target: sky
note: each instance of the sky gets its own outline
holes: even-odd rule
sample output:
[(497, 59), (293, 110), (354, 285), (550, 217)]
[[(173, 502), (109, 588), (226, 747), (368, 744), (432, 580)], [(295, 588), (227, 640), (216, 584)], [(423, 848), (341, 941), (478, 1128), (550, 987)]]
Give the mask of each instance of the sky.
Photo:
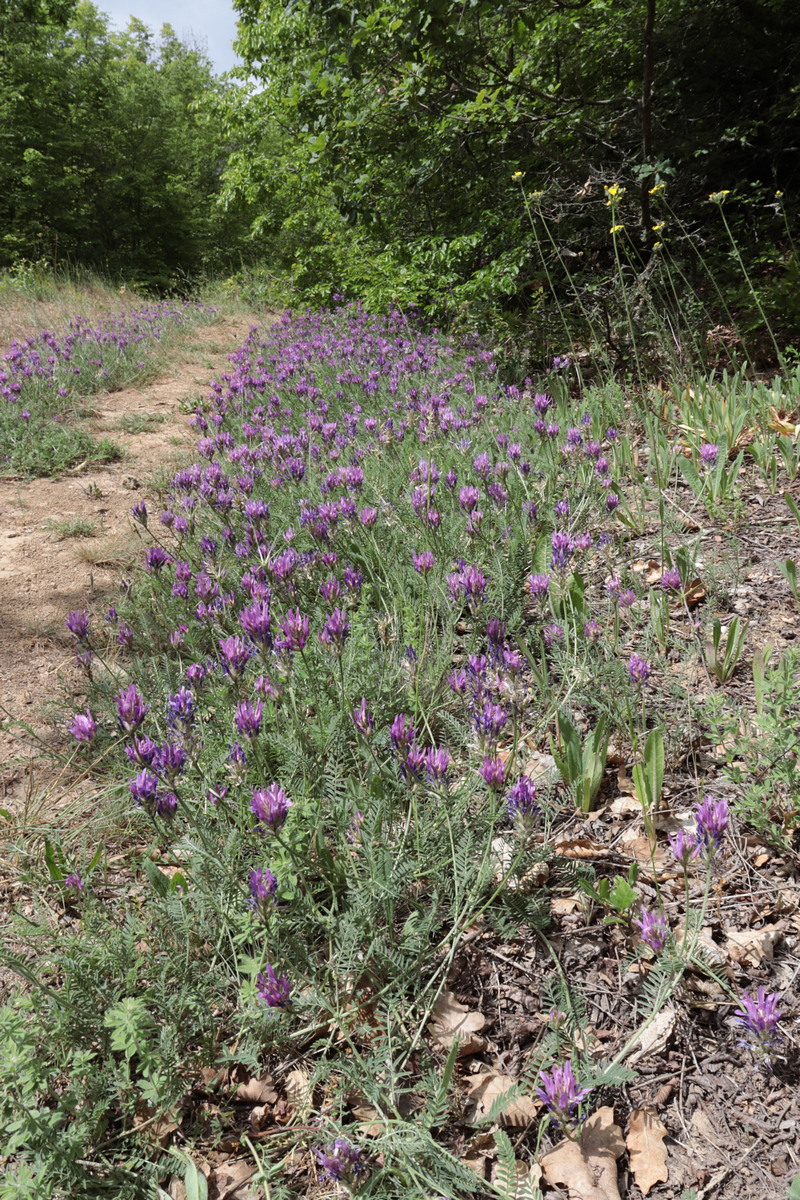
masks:
[(238, 61), (230, 45), (236, 34), (236, 21), (231, 0), (95, 0), (96, 7), (111, 18), (112, 28), (125, 29), (132, 14), (157, 33), (165, 22), (172, 25), (178, 37), (200, 47), (207, 53), (218, 73), (232, 68)]

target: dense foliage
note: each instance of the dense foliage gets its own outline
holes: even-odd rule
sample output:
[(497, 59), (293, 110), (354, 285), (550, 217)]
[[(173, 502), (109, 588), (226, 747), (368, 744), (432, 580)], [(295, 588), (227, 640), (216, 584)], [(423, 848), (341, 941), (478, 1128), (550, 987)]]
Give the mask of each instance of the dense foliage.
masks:
[(224, 90), (204, 55), (182, 43), (167, 25), (157, 40), (141, 22), (132, 19), (125, 33), (111, 32), (106, 16), (84, 0), (76, 5), (11, 7), (0, 21), (0, 235), (0, 265), (11, 265), (23, 258), (57, 265), (67, 261), (104, 269), (161, 289), (173, 286), (179, 277), (223, 269), (236, 253), (245, 231), (234, 210), (223, 213), (215, 204), (226, 147), (213, 122), (203, 114), (203, 104)]
[[(229, 114), (237, 145), (227, 169), (227, 194), (257, 202), (274, 253), (309, 294), (327, 298), (333, 284), (384, 305), (390, 299), (424, 304), (438, 313), (458, 307), (530, 311), (556, 295), (573, 298), (577, 287), (593, 306), (615, 264), (603, 187), (619, 182), (628, 192), (618, 217), (632, 274), (651, 273), (654, 243), (670, 244), (698, 286), (697, 249), (712, 255), (714, 269), (730, 284), (731, 248), (707, 194), (730, 189), (734, 232), (773, 285), (795, 267), (776, 190), (790, 192), (798, 183), (800, 12), (784, 0), (623, 0), (472, 2), (457, 0), (365, 0), (341, 3), (238, 1), (241, 55), (263, 88)], [(512, 179), (517, 172), (527, 194), (527, 207)], [(752, 310), (752, 294), (729, 298)]]

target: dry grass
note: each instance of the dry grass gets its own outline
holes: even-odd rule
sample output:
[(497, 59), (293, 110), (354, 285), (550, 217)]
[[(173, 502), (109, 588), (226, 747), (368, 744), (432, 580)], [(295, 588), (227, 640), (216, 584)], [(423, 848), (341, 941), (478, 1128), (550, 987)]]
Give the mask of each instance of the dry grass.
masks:
[(70, 319), (78, 313), (91, 322), (103, 316), (129, 309), (145, 302), (141, 296), (89, 277), (83, 282), (49, 276), (20, 282), (0, 274), (0, 349), (5, 348), (12, 339), (27, 337), (44, 329), (55, 331), (65, 327)]

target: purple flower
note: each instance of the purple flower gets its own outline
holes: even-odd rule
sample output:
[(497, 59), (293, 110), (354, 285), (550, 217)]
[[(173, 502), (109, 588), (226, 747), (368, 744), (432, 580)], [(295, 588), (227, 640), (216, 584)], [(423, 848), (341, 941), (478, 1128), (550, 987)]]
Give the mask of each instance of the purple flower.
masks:
[(364, 1173), (366, 1167), (362, 1160), (362, 1151), (343, 1137), (337, 1137), (333, 1143), (323, 1147), (314, 1147), (314, 1154), (323, 1173), (332, 1181), (352, 1182), (355, 1177)]
[(163, 817), (173, 817), (177, 809), (178, 801), (177, 795), (173, 792), (164, 792), (158, 794), (155, 798), (154, 807), (156, 814)]
[(426, 772), (431, 781), (436, 782), (444, 780), (451, 765), (451, 757), (449, 751), (446, 747), (435, 748), (431, 747), (424, 752)]
[(656, 586), (668, 591), (678, 590), (681, 586), (681, 582), (680, 571), (676, 568), (669, 568), (664, 571), (662, 575), (655, 585)]
[(148, 548), (145, 557), (145, 568), (150, 573), (156, 573), (171, 561), (170, 555), (158, 545)]
[(291, 985), (288, 977), (285, 973), (278, 977), (271, 965), (267, 964), (265, 972), (257, 975), (256, 988), (259, 995), (266, 1005), (271, 1008), (284, 1008), (291, 1004)]
[(422, 551), (418, 553), (414, 552), (412, 556), (413, 565), (415, 569), (419, 574), (426, 575), (433, 567), (435, 562), (434, 555), (429, 551)]
[(247, 700), (242, 700), (235, 710), (234, 719), (238, 733), (243, 737), (250, 739), (257, 736), (261, 728), (263, 717), (263, 703), (259, 700), (254, 704)]
[(168, 782), (172, 782), (177, 775), (183, 772), (186, 761), (186, 750), (181, 746), (170, 743), (166, 743), (158, 749), (153, 759), (153, 766)]
[(263, 913), (267, 912), (274, 902), (277, 889), (277, 877), (268, 869), (255, 868), (250, 870), (249, 877), (249, 883), (251, 895), (250, 902), (252, 906)]
[(545, 1071), (540, 1072), (537, 1093), (555, 1121), (563, 1126), (573, 1123), (576, 1109), (591, 1092), (591, 1088), (578, 1088), (571, 1063), (568, 1059), (562, 1067), (554, 1066), (549, 1073)]
[(642, 908), (640, 917), (634, 919), (634, 924), (639, 927), (641, 940), (656, 952), (660, 951), (666, 943), (669, 931), (662, 915)]
[(120, 728), (124, 733), (129, 735), (137, 730), (144, 720), (150, 706), (144, 704), (138, 692), (135, 683), (130, 683), (128, 688), (120, 691), (116, 698), (118, 717)]
[(697, 828), (698, 845), (703, 847), (711, 855), (720, 849), (728, 826), (728, 803), (724, 798), (716, 801), (708, 795), (695, 809)]
[(302, 614), (299, 609), (289, 609), (280, 623), (284, 638), (279, 645), (281, 649), (292, 651), (302, 651), (308, 639), (310, 625), (308, 616)]
[(651, 672), (651, 668), (647, 661), (635, 652), (628, 661), (628, 671), (631, 682), (637, 685), (643, 685), (648, 679)]
[(366, 697), (362, 697), (358, 708), (352, 709), (351, 718), (357, 730), (365, 737), (369, 737), (374, 727), (374, 721), (372, 716), (367, 709)]
[(551, 623), (544, 626), (542, 632), (545, 645), (550, 648), (557, 642), (564, 638), (564, 634), (563, 627), (557, 623)]
[(534, 819), (540, 814), (541, 809), (536, 799), (536, 785), (526, 776), (521, 776), (510, 789), (506, 797), (507, 812), (510, 819), (526, 829), (530, 828)]
[(613, 511), (620, 505), (620, 498), (618, 494), (614, 492), (608, 492), (606, 499), (606, 507), (609, 512)]
[(337, 654), (341, 654), (346, 639), (349, 633), (350, 626), (342, 609), (336, 607), (325, 622), (322, 629), (318, 634), (318, 641), (322, 644), (332, 646)]
[(265, 789), (253, 789), (250, 807), (258, 822), (269, 827), (274, 832), (279, 831), (286, 821), (289, 809), (293, 803), (284, 790), (277, 784), (271, 784)]
[(685, 868), (691, 859), (697, 856), (698, 850), (698, 844), (695, 836), (681, 829), (677, 833), (668, 835), (670, 846), (677, 861)]
[(133, 519), (135, 521), (146, 527), (148, 523), (148, 512), (146, 504), (142, 501), (132, 506), (130, 512)]
[(65, 624), (69, 631), (75, 636), (78, 641), (83, 641), (89, 638), (89, 618), (87, 610), (77, 610), (69, 613), (65, 620)]
[[(182, 686), (177, 693), (169, 695), (167, 701), (167, 719), (170, 726), (177, 727), (185, 733), (189, 731), (193, 720), (195, 709), (195, 702), (193, 694), (189, 688)], [(194, 668), (190, 667), (187, 671), (187, 679)]]
[(572, 539), (566, 532), (557, 531), (552, 534), (551, 540), (552, 554), (552, 565), (553, 569), (566, 569), (573, 551), (574, 547)]
[(270, 608), (268, 601), (262, 600), (255, 603), (238, 614), (243, 631), (255, 642), (270, 646), (272, 641)]
[(502, 759), (495, 757), (485, 756), (482, 765), (478, 768), (478, 772), (491, 791), (501, 791), (505, 783), (505, 765)]
[(413, 743), (415, 736), (415, 732), (413, 722), (404, 714), (397, 714), (390, 727), (390, 738), (393, 748), (398, 751), (402, 751), (406, 749)]
[(767, 995), (764, 986), (758, 986), (755, 999), (745, 991), (734, 1016), (734, 1022), (756, 1036), (757, 1041), (763, 1049), (767, 1049), (777, 1037), (777, 1027), (783, 1011), (778, 1007), (781, 997), (778, 991)]
[(567, 356), (554, 356), (552, 364), (552, 369), (555, 371), (561, 371), (566, 370), (570, 367), (571, 359)]
[(591, 618), (584, 623), (584, 635), (588, 640), (593, 642), (599, 639), (601, 631), (598, 623), (595, 619)]
[(148, 770), (143, 770), (136, 775), (129, 785), (130, 792), (134, 800), (146, 808), (154, 803), (158, 790), (159, 782), (157, 776)]
[(535, 599), (541, 600), (548, 594), (550, 583), (550, 576), (545, 574), (533, 574), (528, 579), (528, 585), (531, 595)]
[(711, 466), (716, 463), (719, 451), (719, 447), (715, 444), (705, 443), (700, 446), (699, 454), (700, 458), (704, 465)]
[(68, 728), (69, 731), (78, 742), (85, 743), (89, 743), (94, 739), (97, 729), (97, 724), (88, 707), (83, 714), (75, 714)]
[(62, 887), (65, 893), (67, 893), (70, 899), (77, 899), (85, 890), (85, 883), (79, 872), (71, 872), (62, 879)]
[(239, 636), (231, 636), (219, 641), (220, 658), (224, 672), (235, 680), (240, 677), (251, 655), (251, 650), (243, 638)]

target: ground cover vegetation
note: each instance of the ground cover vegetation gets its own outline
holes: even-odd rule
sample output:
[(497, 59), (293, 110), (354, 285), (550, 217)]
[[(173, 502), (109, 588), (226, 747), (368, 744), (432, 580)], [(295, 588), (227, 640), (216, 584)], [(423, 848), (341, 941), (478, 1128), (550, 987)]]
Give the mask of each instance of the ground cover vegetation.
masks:
[[(17, 911), (3, 963), (24, 981), (0, 1009), (6, 1166), (0, 1196), (149, 1196), (181, 1177), (187, 1195), (224, 1194), (244, 1181), (254, 1195), (334, 1194), (343, 1187), (364, 1196), (536, 1196), (564, 1182), (577, 1198), (605, 1160), (605, 1197), (619, 1196), (613, 1163), (627, 1148), (614, 1116), (629, 1108), (629, 1194), (675, 1184), (655, 1109), (629, 1100), (638, 1062), (680, 1033), (731, 1054), (740, 1096), (797, 1072), (789, 975), (777, 986), (767, 958), (783, 935), (777, 879), (765, 883), (774, 900), (750, 914), (753, 861), (791, 863), (796, 825), (795, 654), (750, 653), (747, 625), (724, 607), (729, 554), (707, 560), (710, 530), (736, 537), (749, 487), (780, 493), (797, 457), (793, 439), (771, 428), (796, 382), (724, 380), (725, 411), (737, 435), (707, 433), (719, 392), (710, 384), (694, 401), (652, 390), (662, 415), (627, 410), (620, 387), (571, 388), (563, 359), (538, 386), (501, 384), (492, 352), (415, 329), (400, 312), (381, 319), (349, 304), (329, 313), (286, 316), (248, 339), (193, 412), (197, 458), (173, 477), (160, 512), (133, 505), (144, 561), (108, 610), (66, 615), (85, 702), (68, 720), (71, 767), (110, 778), (105, 804), (82, 829), (23, 829), (17, 847), (28, 903)], [(712, 792), (700, 750), (705, 737), (719, 746)], [(739, 702), (736, 675), (753, 676), (755, 707)]]
[(121, 449), (109, 438), (95, 438), (81, 426), (80, 416), (85, 415), (93, 393), (111, 391), (149, 379), (157, 368), (171, 337), (188, 325), (214, 315), (210, 307), (185, 301), (163, 301), (99, 316), (91, 321), (76, 315), (65, 327), (13, 341), (0, 360), (0, 474), (46, 476), (94, 463), (113, 461), (121, 457)]
[[(75, 790), (91, 782), (97, 801), (75, 824), (60, 807), (37, 818), (2, 808), (10, 895), (0, 1014), (0, 1198), (332, 1196), (609, 1200), (624, 1196), (786, 1195), (797, 1168), (797, 680), (799, 375), (795, 248), (800, 17), (781, 0), (667, 0), (329, 4), (238, 1), (240, 48), (251, 83), (217, 80), (199, 52), (137, 23), (117, 35), (90, 3), (28, 0), (0, 7), (0, 159), (4, 163), (0, 296), (49, 303), (80, 264), (113, 274), (115, 305), (14, 333), (0, 367), (0, 472), (10, 478), (75, 470), (118, 452), (81, 429), (93, 394), (152, 376), (179, 330), (236, 300), (296, 306), (255, 326), (224, 372), (189, 408), (197, 452), (130, 514), (143, 554), (109, 607), (90, 603), (64, 614), (71, 658), (48, 752)], [(52, 514), (54, 536), (92, 539), (93, 521)], [(118, 422), (129, 435), (152, 431), (163, 414), (136, 411)], [(221, 270), (228, 277), (189, 301), (164, 300)], [(730, 1122), (727, 1142), (708, 1124), (718, 1102)], [(41, 736), (17, 714), (5, 714), (24, 740)]]

